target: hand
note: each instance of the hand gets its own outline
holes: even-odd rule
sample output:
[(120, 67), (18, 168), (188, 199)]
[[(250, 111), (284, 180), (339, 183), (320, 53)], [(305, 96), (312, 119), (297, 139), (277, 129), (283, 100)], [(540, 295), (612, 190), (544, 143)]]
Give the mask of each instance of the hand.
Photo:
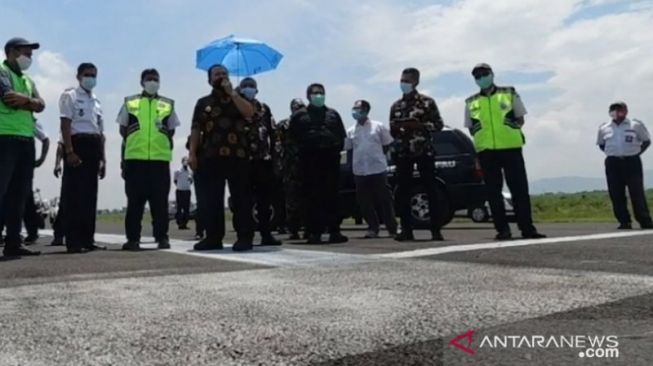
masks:
[(45, 159), (42, 157), (38, 159), (35, 162), (35, 167), (37, 168), (41, 166), (44, 162)]
[(234, 93), (233, 86), (228, 78), (226, 78), (222, 81), (221, 86), (222, 87), (224, 92), (228, 95), (233, 95)]
[(82, 164), (82, 160), (73, 152), (70, 153), (66, 155), (66, 163), (71, 166), (73, 167), (77, 167)]
[(98, 175), (101, 180), (105, 178), (106, 174), (106, 162), (103, 160), (100, 161), (100, 162)]
[(7, 93), (6, 93), (4, 97), (3, 96), (3, 101), (8, 105), (15, 108), (18, 107), (22, 107), (30, 104), (31, 102), (31, 98), (23, 94), (17, 93), (12, 91)]
[(62, 169), (60, 165), (56, 166), (55, 165), (54, 172), (54, 176), (58, 179), (62, 172)]
[(188, 164), (191, 169), (191, 170), (196, 171), (197, 169), (198, 161), (197, 163), (197, 158), (195, 154), (189, 154), (188, 159)]

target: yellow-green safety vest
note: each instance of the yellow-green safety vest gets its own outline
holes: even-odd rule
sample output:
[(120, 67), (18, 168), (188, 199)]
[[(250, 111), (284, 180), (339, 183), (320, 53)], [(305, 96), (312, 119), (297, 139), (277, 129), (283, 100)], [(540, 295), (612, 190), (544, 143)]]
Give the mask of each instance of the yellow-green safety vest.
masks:
[[(29, 137), (33, 137), (35, 126), (33, 114), (31, 111), (13, 108), (8, 106), (0, 99), (0, 135), (5, 135)], [(21, 77), (3, 63), (0, 63), (0, 68), (10, 75), (12, 88), (14, 92), (20, 93), (32, 97), (33, 95), (33, 81), (24, 73)]]
[(129, 116), (129, 122), (127, 128), (127, 136), (125, 142), (124, 160), (131, 160), (171, 161), (172, 157), (172, 143), (171, 138), (168, 133), (167, 122), (173, 112), (174, 106), (174, 100), (159, 96), (152, 98), (146, 97), (142, 95), (137, 95), (125, 98), (125, 107)]
[(500, 150), (518, 148), (522, 147), (525, 143), (525, 139), (520, 126), (516, 123), (516, 119), (514, 115), (514, 99), (517, 94), (513, 87), (497, 87), (494, 93), (488, 96), (478, 93), (474, 95), (466, 100), (466, 107), (472, 122), (471, 132), (473, 136), (476, 149), (478, 153), (485, 150)]

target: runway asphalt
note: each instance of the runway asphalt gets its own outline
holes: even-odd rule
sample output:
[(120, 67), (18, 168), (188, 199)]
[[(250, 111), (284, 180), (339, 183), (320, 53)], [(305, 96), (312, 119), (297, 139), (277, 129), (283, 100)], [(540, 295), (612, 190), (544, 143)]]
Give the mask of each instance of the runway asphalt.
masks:
[[(76, 255), (63, 254), (62, 247), (50, 247), (46, 230), (35, 246), (44, 252), (43, 256), (0, 261), (0, 365), (638, 365), (653, 366), (653, 231), (617, 232), (611, 224), (550, 224), (538, 226), (550, 238), (542, 241), (516, 240), (505, 243), (494, 242), (491, 224), (456, 223), (444, 230), (445, 242), (429, 242), (427, 233), (418, 233), (418, 243), (398, 243), (388, 238), (363, 240), (363, 227), (346, 227), (344, 231), (352, 240), (346, 244), (313, 246), (288, 241), (281, 247), (256, 248), (252, 253), (233, 253), (228, 247), (220, 252), (193, 253), (193, 231), (171, 230), (172, 250), (154, 251), (155, 244), (143, 244), (148, 249), (137, 253), (119, 251), (123, 239), (121, 224), (99, 223), (96, 241), (108, 244), (110, 250)], [(557, 347), (551, 340), (562, 338), (576, 342)], [(229, 233), (224, 243), (233, 242), (233, 233)], [(461, 335), (456, 347), (450, 341)], [(594, 342), (602, 337), (601, 347)], [(606, 339), (618, 342), (609, 346)]]

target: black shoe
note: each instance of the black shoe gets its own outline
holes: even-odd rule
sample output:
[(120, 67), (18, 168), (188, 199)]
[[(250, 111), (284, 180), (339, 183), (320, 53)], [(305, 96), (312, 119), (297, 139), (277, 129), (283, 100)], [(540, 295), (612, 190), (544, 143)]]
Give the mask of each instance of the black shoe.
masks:
[(263, 236), (261, 241), (260, 246), (278, 246), (282, 245), (282, 241), (278, 240), (274, 236), (270, 235), (267, 235)]
[(141, 250), (140, 243), (136, 241), (129, 241), (122, 245), (122, 250), (129, 251), (137, 251)]
[(547, 236), (536, 231), (535, 232), (527, 233), (522, 233), (522, 238), (525, 239), (542, 239), (547, 237)]
[(414, 241), (415, 239), (412, 231), (402, 231), (394, 237), (395, 242), (396, 241), (403, 242), (410, 241)]
[(59, 238), (55, 237), (51, 243), (50, 246), (64, 246), (64, 242), (63, 238)]
[(221, 243), (213, 243), (209, 241), (207, 240), (209, 239), (204, 239), (194, 245), (194, 250), (197, 251), (223, 250), (223, 244)]
[(22, 245), (18, 245), (20, 246), (13, 246), (7, 247), (7, 245), (3, 251), (4, 256), (7, 257), (11, 257), (32, 256), (37, 256), (41, 254), (41, 252), (39, 251), (34, 251), (29, 249)]
[(165, 238), (164, 238), (157, 241), (158, 245), (158, 249), (163, 249), (161, 250), (170, 249), (171, 247), (169, 241), (169, 239)]
[(321, 235), (317, 234), (319, 235), (310, 235), (308, 236), (306, 244), (324, 244), (324, 243), (321, 238)]
[(67, 247), (67, 248), (66, 252), (69, 254), (79, 254), (86, 253), (87, 251), (87, 250), (81, 247)]
[(89, 251), (106, 250), (107, 250), (107, 247), (105, 246), (98, 245), (94, 243), (91, 244), (86, 246), (83, 248)]
[(495, 237), (495, 240), (500, 241), (505, 241), (512, 240), (512, 235), (510, 231), (501, 231), (503, 232), (498, 232)]
[(29, 235), (23, 240), (26, 245), (30, 245), (35, 244), (39, 237), (38, 235)]
[(333, 233), (329, 235), (329, 238), (328, 243), (333, 244), (345, 243), (349, 240), (347, 236), (345, 236), (340, 233)]
[(296, 233), (291, 233), (288, 239), (289, 240), (300, 240), (301, 238), (299, 234), (295, 232)]
[(231, 249), (235, 252), (241, 252), (250, 251), (253, 249), (253, 245), (250, 240), (249, 242), (241, 241), (236, 241)]
[(631, 230), (632, 228), (632, 224), (628, 223), (623, 223), (616, 229), (621, 230)]
[(310, 236), (309, 233), (305, 231), (302, 235), (302, 239), (306, 240), (309, 239)]
[(645, 230), (649, 230), (653, 229), (653, 223), (646, 223), (644, 224), (640, 224), (641, 229)]
[(284, 227), (280, 227), (277, 232), (280, 236), (281, 235), (287, 234), (287, 230)]
[(432, 241), (444, 241), (444, 238), (440, 230), (433, 230), (431, 233), (432, 237)]

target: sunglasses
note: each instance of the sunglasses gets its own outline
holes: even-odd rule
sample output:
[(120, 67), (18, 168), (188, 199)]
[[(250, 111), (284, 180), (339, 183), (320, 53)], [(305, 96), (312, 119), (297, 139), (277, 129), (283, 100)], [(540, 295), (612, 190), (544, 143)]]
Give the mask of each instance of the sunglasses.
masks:
[(483, 77), (489, 76), (492, 72), (489, 70), (481, 70), (473, 72), (473, 75), (475, 79), (479, 79)]

